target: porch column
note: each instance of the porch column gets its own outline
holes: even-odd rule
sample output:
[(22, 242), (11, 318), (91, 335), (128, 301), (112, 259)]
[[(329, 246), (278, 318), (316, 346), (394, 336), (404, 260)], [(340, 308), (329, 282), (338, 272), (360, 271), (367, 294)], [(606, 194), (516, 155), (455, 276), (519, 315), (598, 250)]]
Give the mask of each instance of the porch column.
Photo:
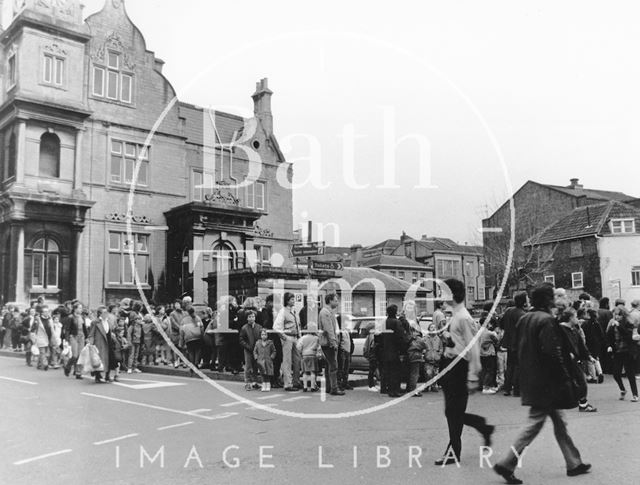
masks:
[(25, 291), (24, 262), (24, 252), (25, 248), (24, 235), (24, 221), (20, 220), (11, 222), (10, 229), (10, 255), (9, 262), (10, 266), (9, 271), (9, 300), (17, 303), (28, 304), (28, 298)]
[[(204, 303), (208, 302), (208, 290), (207, 283), (202, 279), (207, 277), (208, 269), (213, 268), (210, 263), (212, 256), (209, 254), (196, 253), (198, 256), (197, 262), (193, 270), (193, 303)], [(193, 251), (204, 251), (204, 232), (194, 232), (193, 237)]]
[(72, 228), (71, 252), (70, 269), (70, 299), (82, 299), (81, 290), (82, 292), (82, 249), (81, 249), (83, 226), (74, 225)]

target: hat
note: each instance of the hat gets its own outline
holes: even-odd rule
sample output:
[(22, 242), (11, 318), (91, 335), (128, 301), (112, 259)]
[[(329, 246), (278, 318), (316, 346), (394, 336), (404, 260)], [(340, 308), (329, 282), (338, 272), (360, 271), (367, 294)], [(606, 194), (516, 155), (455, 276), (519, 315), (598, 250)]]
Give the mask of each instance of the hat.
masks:
[(626, 301), (623, 299), (619, 298), (615, 300), (615, 302), (614, 306), (618, 306), (620, 305), (624, 306), (626, 305)]
[(631, 302), (631, 306), (634, 308), (636, 308), (640, 307), (640, 299), (635, 299)]

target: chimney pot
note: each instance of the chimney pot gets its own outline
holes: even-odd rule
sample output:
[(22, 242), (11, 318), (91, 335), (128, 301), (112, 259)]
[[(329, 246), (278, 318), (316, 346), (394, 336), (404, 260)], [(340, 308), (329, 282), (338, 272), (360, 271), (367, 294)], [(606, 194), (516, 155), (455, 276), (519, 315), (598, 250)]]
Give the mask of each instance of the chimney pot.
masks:
[(574, 189), (579, 188), (583, 188), (583, 185), (579, 184), (579, 179), (577, 178), (574, 178), (570, 179), (570, 181), (571, 183), (570, 188)]

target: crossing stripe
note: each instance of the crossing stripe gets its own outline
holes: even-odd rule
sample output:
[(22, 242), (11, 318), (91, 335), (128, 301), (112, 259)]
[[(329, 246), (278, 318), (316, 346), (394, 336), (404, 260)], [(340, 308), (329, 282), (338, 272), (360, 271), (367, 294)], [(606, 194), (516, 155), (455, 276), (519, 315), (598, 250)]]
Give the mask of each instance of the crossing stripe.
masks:
[(66, 450), (61, 450), (59, 451), (46, 454), (14, 462), (14, 465), (21, 465), (42, 459), (43, 459), (63, 454), (68, 453), (72, 451), (72, 449), (64, 449)]

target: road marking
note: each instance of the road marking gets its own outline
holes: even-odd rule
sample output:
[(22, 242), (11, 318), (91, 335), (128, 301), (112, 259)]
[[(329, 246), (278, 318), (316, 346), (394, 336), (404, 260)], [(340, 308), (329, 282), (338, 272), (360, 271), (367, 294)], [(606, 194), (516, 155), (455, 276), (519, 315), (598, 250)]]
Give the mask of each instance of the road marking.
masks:
[(289, 398), (287, 399), (283, 399), (283, 402), (291, 402), (299, 400), (310, 399), (312, 398), (309, 396), (298, 396), (296, 397)]
[(186, 426), (194, 423), (192, 422), (194, 421), (187, 421), (189, 422), (179, 423), (177, 424), (160, 427), (157, 428), (158, 431), (170, 429), (179, 427)]
[(92, 444), (100, 446), (101, 445), (118, 441), (126, 439), (140, 435), (137, 433), (132, 433), (132, 434), (125, 435), (118, 437), (101, 441), (95, 442)]
[(15, 382), (32, 385), (37, 385), (39, 384), (35, 382), (18, 379), (1, 376), (0, 375), (0, 379)]
[(228, 413), (224, 413), (212, 416), (207, 416), (207, 419), (214, 420), (220, 419), (224, 419), (230, 417), (238, 415), (238, 413), (234, 412), (226, 412)]
[[(274, 403), (270, 404), (265, 404), (261, 405), (261, 406), (273, 408), (278, 406), (278, 404)], [(251, 410), (260, 409), (255, 406), (250, 406), (244, 409), (248, 410)]]
[(188, 412), (195, 413), (199, 413), (211, 411), (211, 409), (207, 408), (201, 408), (203, 409), (198, 409), (190, 411)]
[(248, 403), (241, 401), (235, 401), (233, 402), (222, 404), (219, 406), (223, 407), (229, 407)]
[(72, 449), (64, 449), (66, 450), (62, 450), (34, 457), (14, 462), (14, 465), (21, 465), (42, 459), (43, 459), (63, 454), (68, 453), (72, 451)]
[[(182, 386), (187, 385), (184, 383), (161, 381), (138, 379), (123, 378), (119, 378), (119, 382), (113, 382), (113, 384), (124, 387), (137, 390), (144, 390), (149, 389), (171, 387)], [(127, 384), (120, 381), (126, 381), (135, 383), (139, 384)]]
[(259, 400), (266, 400), (278, 398), (283, 396), (283, 394), (273, 394), (275, 395), (264, 396), (257, 399)]
[(90, 393), (83, 392), (79, 394), (84, 395), (85, 396), (108, 400), (125, 404), (129, 404), (137, 406), (144, 407), (151, 409), (189, 416), (209, 420), (222, 419), (218, 416), (211, 417), (205, 416), (188, 411), (179, 410), (143, 403), (116, 398), (108, 396), (94, 394)]

